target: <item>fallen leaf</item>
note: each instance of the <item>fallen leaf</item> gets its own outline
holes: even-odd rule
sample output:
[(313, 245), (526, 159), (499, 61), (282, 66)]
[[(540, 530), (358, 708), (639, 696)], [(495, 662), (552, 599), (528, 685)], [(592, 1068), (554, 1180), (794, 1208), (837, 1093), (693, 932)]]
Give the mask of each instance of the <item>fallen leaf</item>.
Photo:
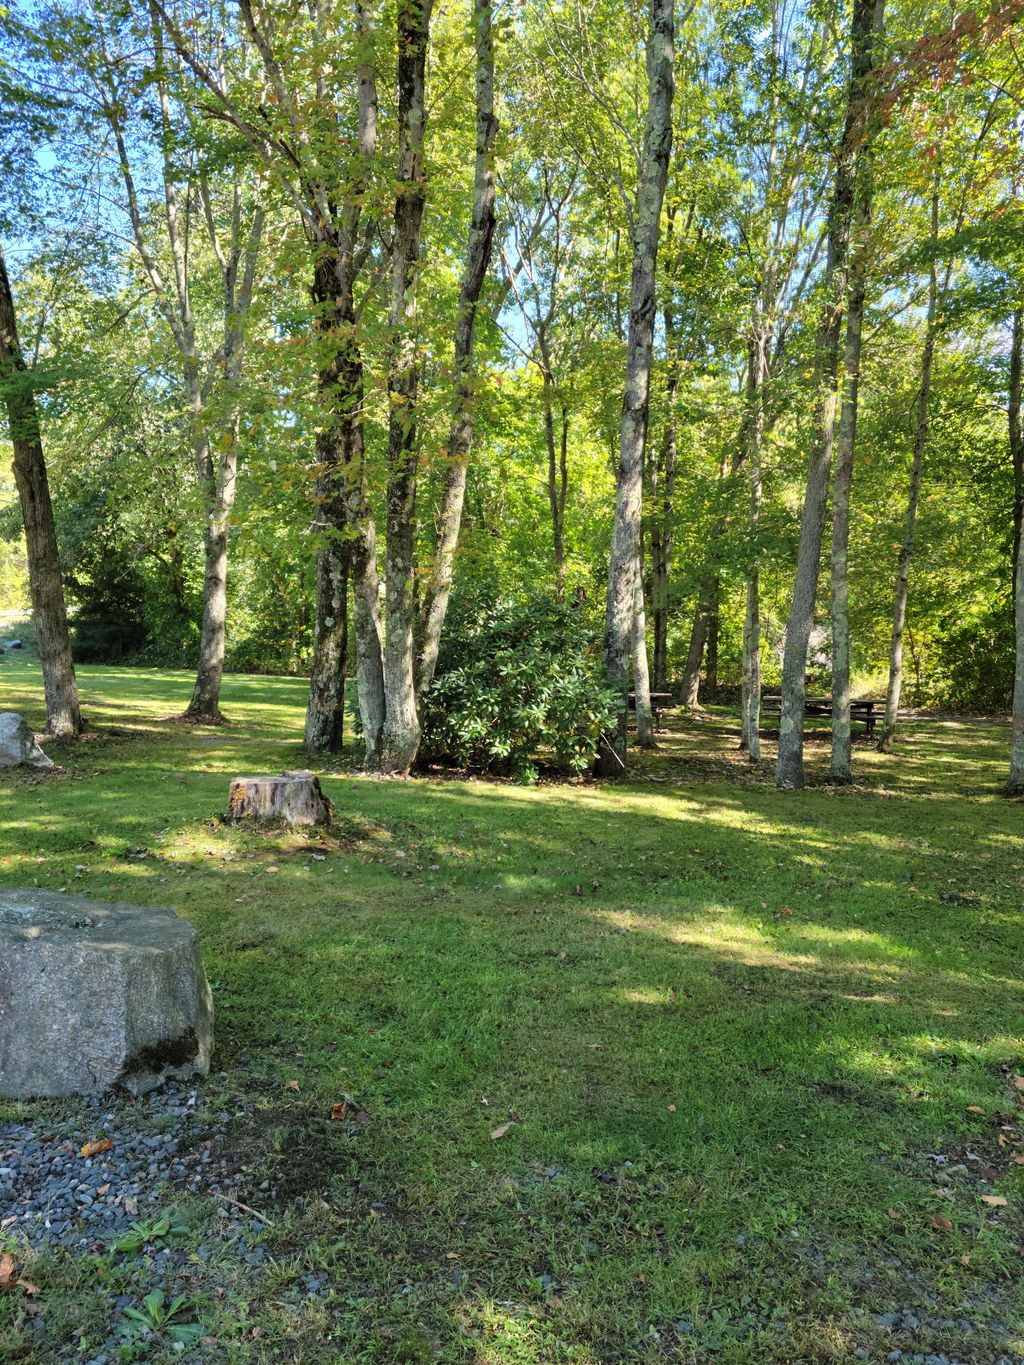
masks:
[(106, 1195), (109, 1191), (111, 1183), (107, 1182), (100, 1187), (97, 1192), (98, 1196), (102, 1196)]
[(980, 1196), (982, 1202), (992, 1207), (1004, 1207), (1008, 1205), (1008, 1200), (1002, 1196), (988, 1194)]
[(270, 865), (265, 869), (267, 873), (277, 873), (279, 870), (278, 866), (274, 865)]
[(511, 1121), (499, 1126), (491, 1131), (490, 1136), (491, 1140), (495, 1141), (505, 1136), (513, 1125)]
[(86, 1142), (82, 1147), (80, 1153), (82, 1157), (89, 1158), (102, 1153), (113, 1149), (113, 1144), (111, 1140), (107, 1139), (96, 1139)]
[(446, 1259), (454, 1260), (459, 1258), (459, 1254), (453, 1251), (449, 1251), (446, 1255)]
[(953, 1222), (947, 1217), (939, 1215), (933, 1215), (931, 1219), (931, 1226), (936, 1230), (947, 1232), (953, 1232)]
[(1019, 1091), (1024, 1092), (1024, 1075), (1014, 1074), (1013, 1081), (1014, 1087)]
[(791, 908), (787, 905), (783, 905), (778, 908), (776, 913), (781, 916), (791, 916), (793, 912)]
[(1024, 1154), (1015, 1154), (1013, 1157), (1013, 1162), (1018, 1165), (1024, 1165)]
[(284, 1088), (287, 1090), (297, 1092), (300, 1090), (300, 1085), (299, 1081), (295, 1079), (291, 1079), (286, 1082)]
[(975, 1105), (968, 1106), (966, 1112), (982, 1115), (986, 1112), (982, 1107)]
[(37, 1295), (40, 1291), (36, 1285), (18, 1275), (18, 1269), (11, 1253), (2, 1253), (0, 1257), (0, 1294), (12, 1292), (16, 1288), (21, 1287), (28, 1295)]
[(337, 1121), (342, 1121), (346, 1118), (348, 1107), (348, 1101), (343, 1101), (333, 1105), (330, 1112), (331, 1119)]
[(895, 1208), (889, 1208), (887, 1211), (887, 1215), (892, 1221), (897, 1222), (901, 1220), (902, 1216), (901, 1211)]
[(667, 1107), (668, 1112), (672, 1113), (676, 1113), (676, 1104), (669, 1104)]

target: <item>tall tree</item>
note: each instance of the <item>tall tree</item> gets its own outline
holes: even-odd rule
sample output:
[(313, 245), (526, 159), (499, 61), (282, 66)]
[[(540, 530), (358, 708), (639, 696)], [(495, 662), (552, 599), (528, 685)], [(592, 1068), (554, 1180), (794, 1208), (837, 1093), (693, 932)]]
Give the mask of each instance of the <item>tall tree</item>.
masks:
[[(1008, 791), (1015, 795), (1024, 793), (1024, 540), (1015, 523), (1014, 601), (1015, 659), (1011, 725), (1011, 758)], [(1016, 459), (1020, 451), (1021, 437), (1021, 421), (1020, 398), (1021, 370), (1020, 309), (1014, 312), (1009, 385), (1010, 392), (1008, 410), (1010, 442), (1014, 460), (1015, 485), (1017, 472)]]
[[(122, 15), (94, 6), (89, 41), (83, 42), (71, 15), (59, 9), (70, 38), (58, 48), (92, 96), (84, 100), (87, 125), (96, 115), (109, 132), (123, 189), (123, 203), (140, 266), (177, 355), (195, 475), (202, 496), (204, 565), (199, 659), (193, 693), (185, 714), (194, 721), (220, 721), (220, 699), (226, 643), (229, 528), (238, 485), (239, 417), (246, 335), (265, 223), (264, 186), (249, 170), (225, 168), (223, 154), (192, 135), (188, 97), (181, 100), (177, 53), (166, 51), (162, 21), (156, 7), (149, 5), (144, 23), (133, 23), (128, 32)], [(195, 298), (204, 268), (203, 244), (219, 277), (217, 325), (208, 344)], [(159, 164), (161, 206), (147, 202), (137, 178), (147, 179), (151, 157)], [(145, 30), (149, 49), (141, 69), (135, 49), (140, 29)]]
[(443, 493), (437, 526), (436, 545), (420, 613), (417, 696), (420, 701), (432, 682), (452, 584), (455, 554), (461, 526), (469, 460), (473, 442), (476, 395), (474, 349), (480, 298), (491, 260), (495, 231), (495, 147), (499, 126), (494, 110), (494, 53), (491, 0), (474, 0), (476, 139), (472, 210), (458, 305), (454, 345), (454, 390), (450, 414)]
[(14, 471), (21, 507), (28, 557), (30, 591), (43, 675), (48, 731), (55, 736), (76, 736), (82, 727), (75, 671), (72, 659), (58, 548), (37, 404), (30, 374), (19, 341), (14, 300), (3, 251), (0, 243), (0, 383), (14, 454)]
[(639, 554), (644, 450), (648, 431), (650, 374), (654, 335), (656, 270), (662, 211), (672, 140), (672, 108), (674, 88), (674, 9), (672, 0), (651, 0), (649, 14), (647, 115), (639, 184), (632, 224), (632, 271), (626, 365), (626, 381), (621, 423), (615, 506), (607, 590), (605, 633), (605, 665), (610, 681), (622, 697), (617, 728), (599, 759), (598, 770), (607, 775), (621, 768), (626, 756), (629, 671), (633, 641), (635, 606), (634, 579)]
[[(855, 453), (868, 266), (873, 189), (872, 152), (872, 128), (865, 108), (861, 138), (853, 159), (854, 200), (851, 218), (851, 245), (846, 291), (846, 334), (842, 365), (841, 396), (832, 507), (831, 586), (832, 666), (832, 735), (830, 779), (835, 784), (852, 782), (851, 753), (849, 575), (850, 502)], [(875, 18), (875, 42), (881, 39), (883, 17), (881, 0)]]
[(1024, 431), (1021, 406), (1022, 362), (1024, 355), (1024, 311), (1019, 307), (1013, 311), (1010, 325), (1011, 337), (1008, 382), (1008, 441), (1013, 481), (1013, 507), (1012, 578), (1015, 594), (1024, 519)]
[(844, 125), (838, 149), (828, 216), (827, 254), (823, 285), (824, 303), (817, 339), (816, 399), (796, 571), (784, 653), (776, 784), (783, 788), (803, 787), (803, 737), (807, 655), (813, 623), (838, 404), (840, 338), (846, 295), (846, 278), (850, 231), (855, 195), (855, 162), (868, 131), (867, 114), (874, 89), (877, 60), (876, 35), (881, 22), (884, 0), (854, 0), (851, 24), (851, 56)]

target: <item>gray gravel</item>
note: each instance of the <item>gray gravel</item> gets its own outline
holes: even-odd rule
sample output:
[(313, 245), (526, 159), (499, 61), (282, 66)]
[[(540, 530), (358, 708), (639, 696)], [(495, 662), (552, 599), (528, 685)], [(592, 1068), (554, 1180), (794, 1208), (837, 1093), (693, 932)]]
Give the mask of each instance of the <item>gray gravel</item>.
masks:
[[(0, 1124), (0, 1225), (25, 1237), (34, 1249), (79, 1248), (115, 1241), (133, 1223), (164, 1209), (176, 1190), (196, 1194), (231, 1193), (241, 1178), (217, 1152), (230, 1121), (250, 1110), (209, 1112), (195, 1090), (174, 1083), (135, 1102), (111, 1098), (82, 1100), (74, 1112), (47, 1128), (40, 1122)], [(89, 1158), (81, 1154), (86, 1142), (109, 1140), (113, 1148)]]

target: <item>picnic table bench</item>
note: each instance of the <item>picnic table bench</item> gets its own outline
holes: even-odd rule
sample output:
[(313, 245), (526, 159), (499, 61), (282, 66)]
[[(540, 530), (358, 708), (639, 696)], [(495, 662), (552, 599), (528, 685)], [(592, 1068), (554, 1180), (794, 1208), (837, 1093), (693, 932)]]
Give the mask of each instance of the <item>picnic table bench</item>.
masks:
[[(660, 727), (662, 711), (673, 709), (675, 705), (675, 699), (673, 693), (666, 691), (652, 691), (650, 693), (650, 700), (654, 725)], [(636, 695), (634, 691), (630, 691), (628, 699), (629, 710), (636, 710)]]
[[(868, 738), (874, 735), (877, 716), (876, 711), (882, 704), (872, 699), (851, 700), (850, 706), (851, 718), (865, 721), (865, 733)], [(831, 716), (833, 708), (832, 697), (806, 697), (805, 702), (805, 715), (818, 716)], [(762, 697), (762, 707), (770, 711), (781, 711), (781, 695), (767, 695)]]

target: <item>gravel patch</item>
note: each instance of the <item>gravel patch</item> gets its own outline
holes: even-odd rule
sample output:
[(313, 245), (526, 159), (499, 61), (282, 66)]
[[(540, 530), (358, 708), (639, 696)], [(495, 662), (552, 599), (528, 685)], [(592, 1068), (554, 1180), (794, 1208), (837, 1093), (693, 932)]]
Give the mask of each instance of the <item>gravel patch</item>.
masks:
[[(40, 1121), (0, 1124), (0, 1228), (22, 1235), (35, 1250), (90, 1248), (99, 1241), (104, 1247), (125, 1233), (134, 1222), (153, 1216), (176, 1190), (199, 1195), (229, 1194), (246, 1179), (219, 1151), (230, 1125), (251, 1115), (251, 1105), (211, 1111), (196, 1089), (173, 1083), (138, 1100), (95, 1098), (80, 1100), (74, 1111), (47, 1127)], [(111, 1143), (110, 1148), (86, 1156), (87, 1144)], [(263, 1193), (273, 1199), (273, 1188)]]

